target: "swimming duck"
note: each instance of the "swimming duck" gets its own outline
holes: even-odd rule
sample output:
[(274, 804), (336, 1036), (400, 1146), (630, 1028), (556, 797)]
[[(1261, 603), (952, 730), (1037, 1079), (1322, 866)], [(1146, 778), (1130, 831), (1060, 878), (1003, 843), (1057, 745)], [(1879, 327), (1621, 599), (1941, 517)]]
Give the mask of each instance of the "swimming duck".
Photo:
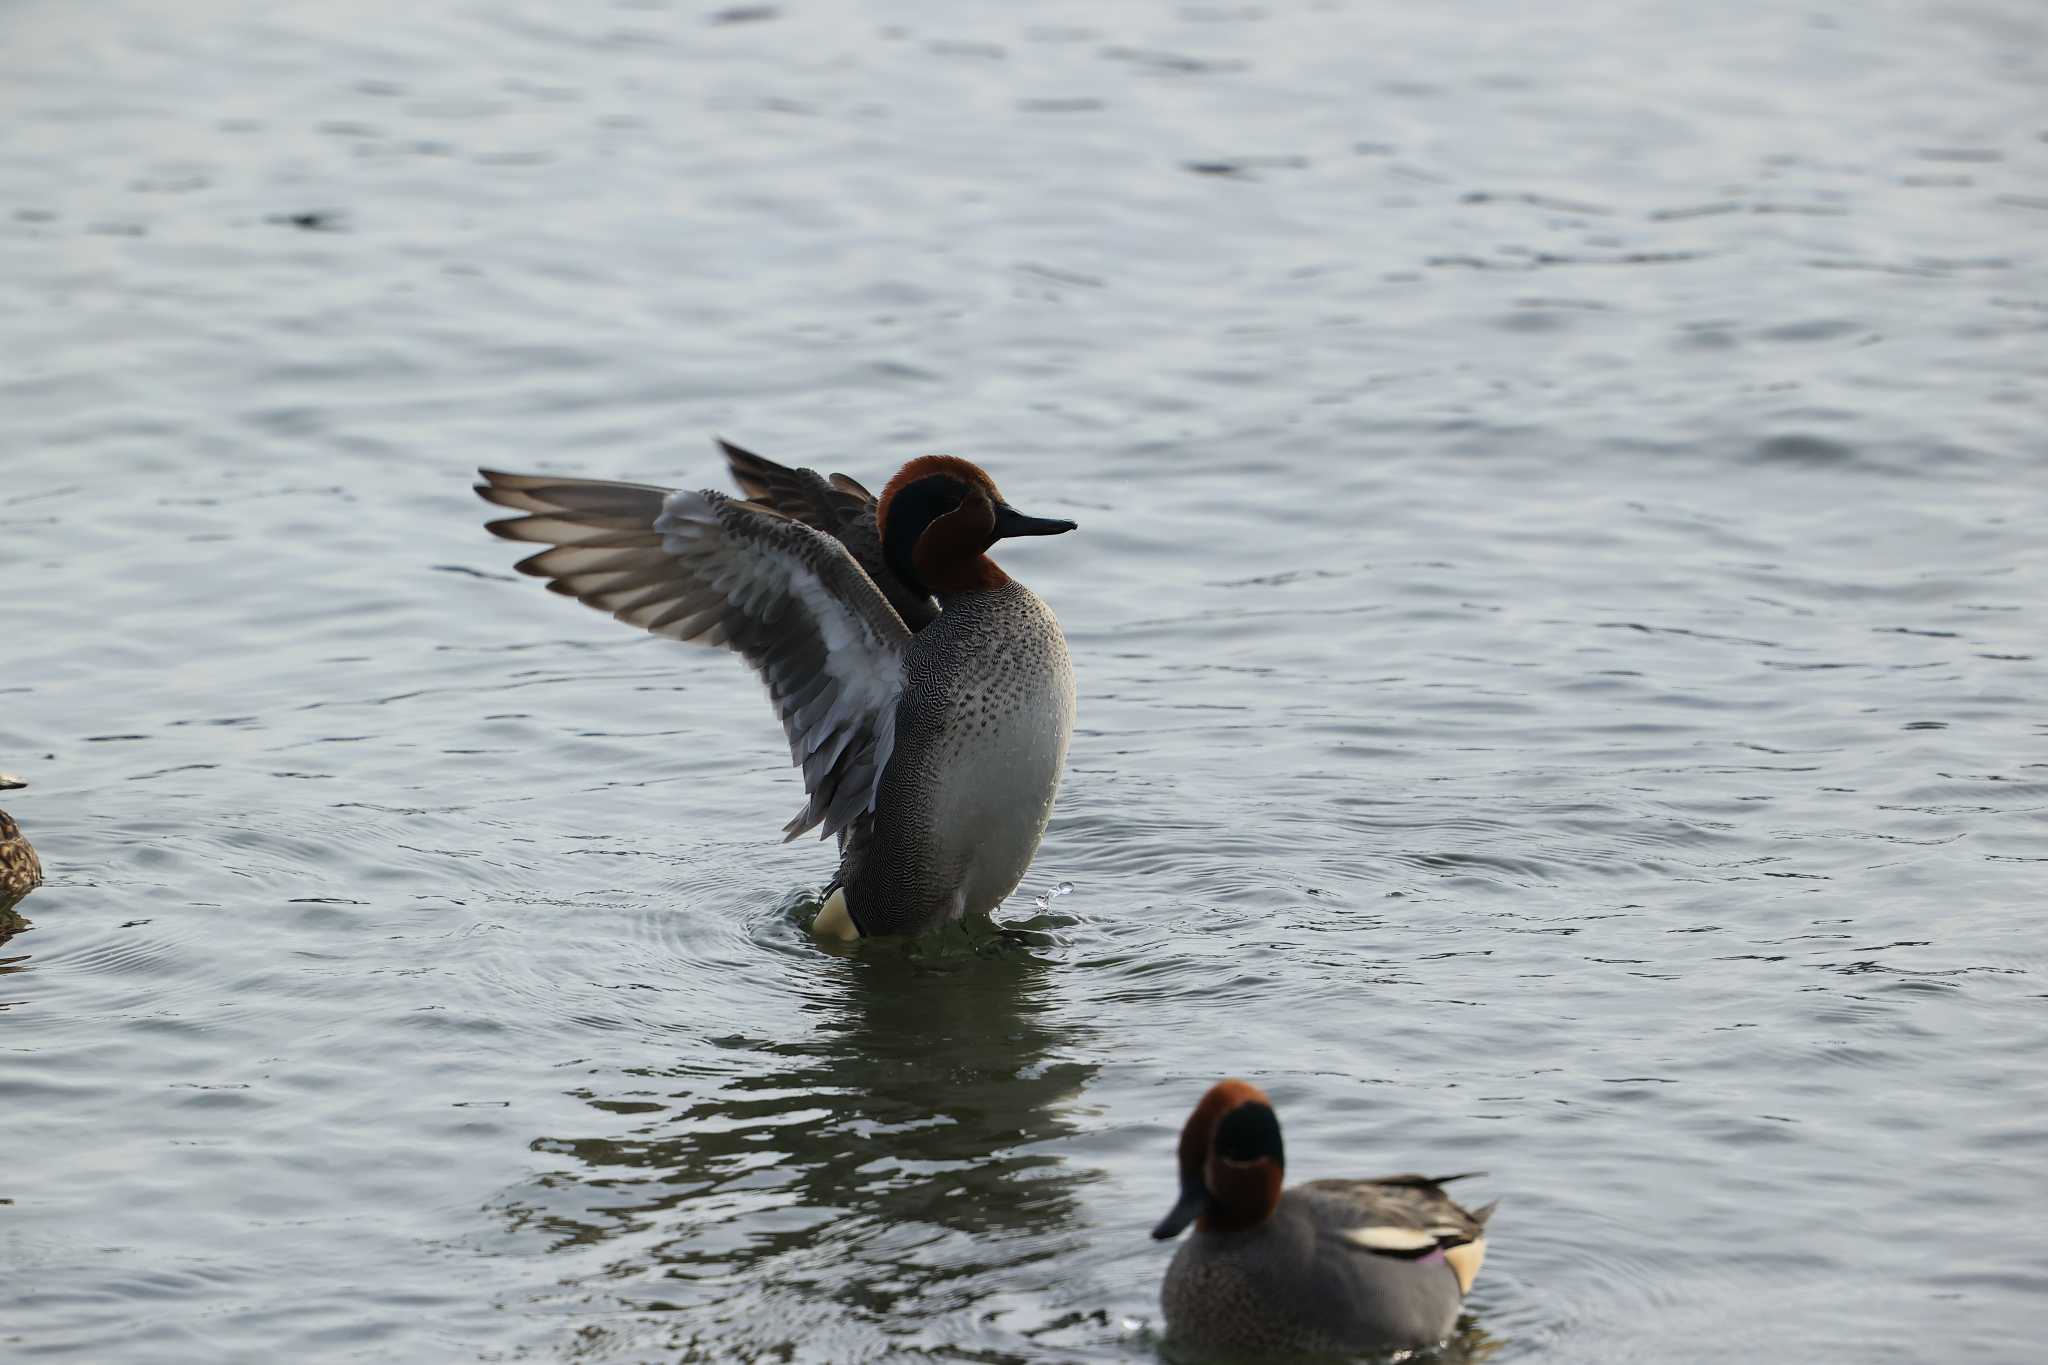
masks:
[(953, 919), (990, 912), (1020, 883), (1049, 818), (1073, 724), (1076, 691), (1065, 640), (1049, 608), (984, 554), (998, 539), (1070, 532), (1073, 521), (1025, 516), (1009, 504), (987, 473), (961, 458), (928, 455), (905, 464), (877, 498), (846, 475), (791, 469), (721, 442), (746, 501), (713, 491), (481, 470), (480, 497), (528, 515), (487, 523), (500, 538), (550, 545), (515, 566), (563, 593), (658, 635), (732, 649), (763, 676), (810, 798), (784, 829), (786, 841), (814, 828), (839, 840), (840, 864), (812, 930), (827, 939), (917, 933)]
[(1163, 1282), (1161, 1303), (1171, 1341), (1200, 1353), (1259, 1352), (1347, 1353), (1420, 1348), (1448, 1337), (1484, 1256), (1486, 1224), (1494, 1204), (1471, 1213), (1447, 1197), (1441, 1186), (1462, 1176), (1401, 1175), (1372, 1180), (1323, 1179), (1283, 1189), (1284, 1155), (1279, 1123), (1267, 1096), (1244, 1081), (1232, 1079), (1213, 1085), (1185, 1123), (1179, 1142), (1180, 1198), (1152, 1236), (1171, 1240), (1193, 1221), (1197, 1230), (1177, 1251)]
[[(43, 882), (41, 865), (33, 848), (22, 834), (14, 820), (5, 811), (0, 811), (0, 935), (19, 927), (19, 916), (13, 914), (13, 907)], [(27, 782), (0, 772), (0, 790), (25, 789)]]

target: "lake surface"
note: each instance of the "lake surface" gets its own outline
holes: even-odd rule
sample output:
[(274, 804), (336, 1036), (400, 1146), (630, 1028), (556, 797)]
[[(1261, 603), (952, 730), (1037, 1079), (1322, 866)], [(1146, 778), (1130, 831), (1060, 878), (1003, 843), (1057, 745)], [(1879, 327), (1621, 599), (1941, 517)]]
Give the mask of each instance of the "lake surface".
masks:
[[(1296, 1177), (1483, 1168), (1469, 1194), (1503, 1201), (1456, 1359), (1518, 1361), (2037, 1361), (2048, 1288), (2048, 548), (2048, 14), (2036, 4), (1050, 4), (30, 3), (0, 23), (0, 764), (34, 784), (6, 799), (49, 869), (0, 965), (0, 1357), (55, 1361), (1154, 1361), (1176, 1128), (1209, 1081), (1244, 1074), (1276, 1097)], [(984, 461), (1020, 506), (1082, 530), (1001, 550), (1068, 629), (1082, 698), (1066, 787), (1032, 873), (989, 933), (828, 953), (799, 928), (832, 852), (776, 839), (803, 797), (769, 707), (737, 660), (642, 637), (516, 577), (467, 485), (476, 464), (723, 487), (710, 434), (878, 485), (906, 457), (941, 450)]]

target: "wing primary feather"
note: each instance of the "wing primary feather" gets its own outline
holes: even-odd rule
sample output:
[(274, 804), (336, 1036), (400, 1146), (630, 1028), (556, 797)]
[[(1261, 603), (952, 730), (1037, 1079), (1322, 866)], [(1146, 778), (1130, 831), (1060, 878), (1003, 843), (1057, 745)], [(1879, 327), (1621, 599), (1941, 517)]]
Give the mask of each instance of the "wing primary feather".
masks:
[(525, 514), (485, 523), (494, 536), (542, 547), (515, 565), (550, 588), (661, 636), (734, 649), (758, 670), (782, 719), (793, 762), (803, 770), (808, 802), (783, 829), (789, 840), (820, 824), (828, 838), (872, 810), (879, 779), (893, 750), (895, 711), (903, 687), (903, 651), (911, 634), (897, 608), (848, 546), (798, 512), (798, 501), (809, 500), (823, 520), (873, 509), (865, 489), (841, 475), (828, 482), (811, 470), (791, 471), (723, 442), (734, 476), (754, 501), (740, 501), (712, 491), (667, 491), (648, 485), (484, 471), (476, 490), (485, 501)]

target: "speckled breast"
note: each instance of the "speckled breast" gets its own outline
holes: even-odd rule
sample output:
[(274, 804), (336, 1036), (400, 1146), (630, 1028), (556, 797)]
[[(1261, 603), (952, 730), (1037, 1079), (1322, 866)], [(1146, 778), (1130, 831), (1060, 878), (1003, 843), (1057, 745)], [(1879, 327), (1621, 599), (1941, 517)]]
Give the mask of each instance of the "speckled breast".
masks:
[(915, 865), (913, 896), (924, 918), (988, 912), (1017, 887), (1032, 860), (1057, 792), (1075, 714), (1075, 685), (1066, 645), (1053, 614), (1031, 593), (1013, 581), (992, 592), (972, 594), (951, 603), (913, 642), (903, 711), (878, 809), (897, 837), (884, 839), (903, 864)]

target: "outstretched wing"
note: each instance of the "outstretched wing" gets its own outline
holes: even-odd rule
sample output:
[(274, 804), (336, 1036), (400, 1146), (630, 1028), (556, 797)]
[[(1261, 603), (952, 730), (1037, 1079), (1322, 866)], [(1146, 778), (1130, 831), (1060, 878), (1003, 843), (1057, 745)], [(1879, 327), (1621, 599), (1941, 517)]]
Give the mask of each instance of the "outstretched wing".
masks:
[(822, 824), (824, 837), (834, 835), (872, 808), (879, 779), (891, 753), (909, 631), (869, 576), (837, 540), (767, 508), (709, 491), (673, 491), (646, 485), (484, 471), (476, 490), (484, 500), (528, 514), (487, 524), (500, 538), (548, 545), (515, 566), (522, 572), (548, 579), (548, 587), (661, 636), (733, 649), (762, 674), (789, 738), (793, 762), (802, 766), (809, 802), (785, 828), (787, 840)]
[(876, 499), (866, 488), (845, 474), (833, 473), (828, 480), (812, 469), (787, 467), (719, 439), (736, 483), (751, 500), (840, 540), (878, 586), (913, 633), (935, 620), (939, 609), (930, 596), (905, 584), (886, 563), (878, 528)]

